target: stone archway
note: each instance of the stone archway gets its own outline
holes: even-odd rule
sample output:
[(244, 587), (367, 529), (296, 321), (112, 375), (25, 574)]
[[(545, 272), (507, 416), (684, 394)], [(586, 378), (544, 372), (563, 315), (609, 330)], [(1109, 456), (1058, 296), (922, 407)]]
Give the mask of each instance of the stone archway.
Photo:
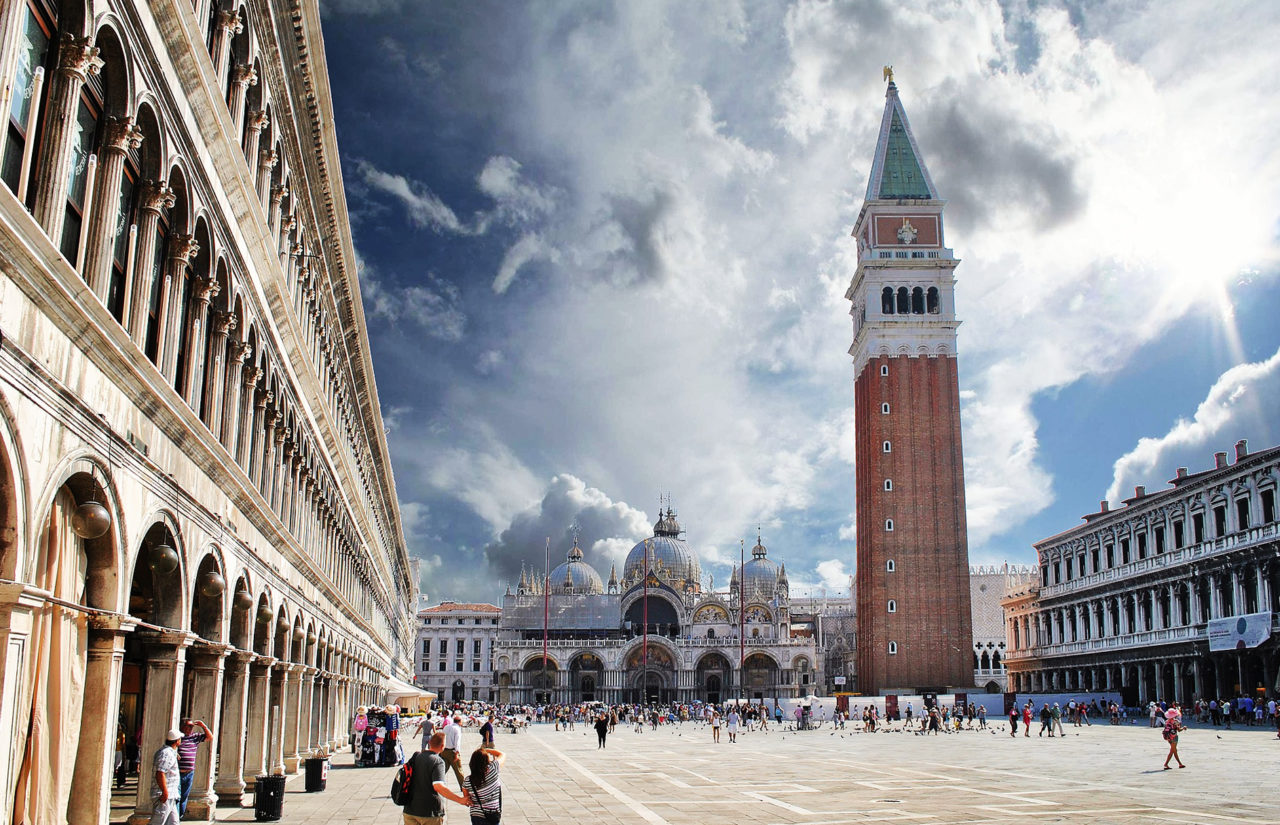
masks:
[(626, 657), (624, 671), (629, 674), (629, 685), (631, 696), (631, 701), (650, 704), (671, 702), (675, 699), (676, 669), (674, 654), (663, 645), (650, 641), (647, 647), (642, 643), (636, 645)]
[(585, 652), (577, 655), (570, 661), (570, 685), (571, 695), (574, 701), (583, 702), (595, 701), (599, 698), (597, 694), (600, 685), (603, 681), (604, 665), (601, 659), (593, 653)]
[[(73, 521), (82, 507), (107, 500), (106, 489), (91, 466), (83, 470), (72, 473), (54, 494), (30, 555), (29, 571), (23, 575), (32, 585), (56, 598), (30, 614), (23, 654), (5, 665), (23, 676), (25, 707), (16, 713), (22, 724), (12, 751), (16, 757), (14, 785), (5, 784), (6, 793), (13, 791), (14, 821), (44, 821), (51, 809), (59, 822), (100, 821), (106, 819), (116, 731), (115, 707), (120, 685), (119, 656), (127, 623), (115, 619), (99, 620), (70, 605), (117, 610), (117, 517), (106, 504), (100, 513), (110, 513), (104, 534), (84, 539)], [(13, 655), (13, 638), (9, 637), (9, 655)]]
[(779, 669), (776, 662), (769, 656), (763, 653), (757, 652), (747, 657), (743, 664), (743, 679), (746, 698), (757, 701), (767, 698), (778, 698), (778, 681)]
[(733, 667), (725, 655), (719, 652), (709, 652), (699, 659), (696, 668), (697, 685), (702, 699), (710, 704), (718, 704), (728, 698), (733, 682)]

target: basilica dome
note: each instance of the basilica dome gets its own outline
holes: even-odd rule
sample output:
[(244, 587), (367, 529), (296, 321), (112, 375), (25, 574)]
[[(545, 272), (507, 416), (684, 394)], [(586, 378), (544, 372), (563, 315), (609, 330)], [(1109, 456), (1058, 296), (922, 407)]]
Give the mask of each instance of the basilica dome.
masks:
[[(784, 592), (780, 595), (786, 596), (787, 584), (785, 574), (780, 566), (767, 558), (767, 550), (759, 537), (757, 544), (752, 550), (752, 559), (746, 562), (742, 569), (742, 591), (746, 601), (767, 600), (774, 598), (780, 586)], [(739, 574), (735, 570), (730, 589), (736, 591), (739, 585)]]
[(602, 594), (604, 590), (601, 579), (596, 570), (583, 561), (583, 553), (575, 536), (573, 545), (568, 554), (565, 562), (554, 568), (549, 577), (551, 592), (594, 595)]
[(646, 543), (648, 547), (648, 569), (662, 582), (678, 590), (684, 590), (691, 587), (695, 591), (701, 591), (701, 570), (699, 561), (695, 553), (680, 536), (682, 529), (676, 520), (674, 512), (669, 508), (661, 514), (654, 528), (654, 536), (635, 545), (626, 558), (622, 584), (626, 588), (642, 581), (646, 567)]

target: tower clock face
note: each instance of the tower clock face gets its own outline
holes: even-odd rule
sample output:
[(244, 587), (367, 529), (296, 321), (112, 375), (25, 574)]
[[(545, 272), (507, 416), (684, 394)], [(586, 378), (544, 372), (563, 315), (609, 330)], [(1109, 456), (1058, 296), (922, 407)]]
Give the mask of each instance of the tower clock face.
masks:
[(909, 244), (914, 242), (918, 234), (918, 230), (912, 225), (908, 219), (904, 219), (902, 225), (898, 230), (897, 235), (900, 242), (904, 244)]

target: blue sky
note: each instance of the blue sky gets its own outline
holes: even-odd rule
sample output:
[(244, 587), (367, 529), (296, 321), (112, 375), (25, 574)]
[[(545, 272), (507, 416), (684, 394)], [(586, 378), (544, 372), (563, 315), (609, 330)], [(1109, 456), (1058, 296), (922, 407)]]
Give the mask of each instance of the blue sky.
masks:
[(851, 324), (843, 294), (853, 273), (852, 228), (864, 191), (884, 96), (880, 67), (891, 62), (924, 158), (947, 203), (947, 244), (955, 248), (971, 561), (1032, 563), (1032, 542), (1072, 526), (1104, 496), (1118, 503), (1138, 484), (1159, 489), (1179, 464), (1201, 469), (1243, 437), (1256, 449), (1280, 440), (1280, 288), (1276, 260), (1280, 189), (1280, 108), (1272, 92), (1280, 9), (1257, 2), (1229, 17), (1195, 2), (1140, 4), (794, 2), (436, 3), (413, 0), (322, 0), (342, 163), (380, 392), (411, 553), (423, 560), (422, 588), (433, 598), (496, 598), (524, 564), (540, 566), (546, 537), (563, 558), (573, 523), (601, 575), (650, 529), (660, 494), (670, 493), (706, 572), (724, 584), (741, 540), (761, 525), (771, 556), (785, 560), (794, 592), (845, 589), (854, 560)]

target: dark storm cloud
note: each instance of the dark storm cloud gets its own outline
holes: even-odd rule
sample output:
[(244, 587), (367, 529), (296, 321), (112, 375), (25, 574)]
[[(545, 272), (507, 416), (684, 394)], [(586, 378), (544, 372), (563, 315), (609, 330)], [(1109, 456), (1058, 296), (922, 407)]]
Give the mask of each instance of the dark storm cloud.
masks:
[(622, 232), (626, 243), (609, 257), (611, 279), (627, 283), (634, 283), (665, 280), (667, 272), (662, 240), (664, 226), (675, 204), (675, 198), (670, 192), (658, 190), (644, 197), (634, 196), (615, 196), (609, 199), (612, 220)]
[(1077, 162), (1053, 142), (1053, 135), (1034, 133), (1014, 116), (974, 101), (953, 99), (919, 119), (919, 140), (928, 158), (929, 168), (943, 197), (949, 200), (948, 219), (953, 228), (965, 232), (989, 225), (996, 211), (1023, 210), (1031, 216), (1031, 223), (1040, 230), (1052, 229), (1077, 217), (1087, 205), (1087, 195), (1077, 177)]
[(572, 542), (572, 529), (576, 525), (580, 531), (579, 541), (584, 553), (584, 560), (600, 573), (602, 580), (607, 580), (611, 563), (620, 562), (619, 553), (648, 534), (646, 516), (623, 502), (615, 502), (599, 490), (589, 488), (573, 475), (561, 474), (554, 478), (541, 501), (515, 516), (508, 527), (484, 551), (489, 570), (493, 577), (501, 581), (518, 582), (522, 565), (543, 570), (546, 540), (551, 540), (551, 564), (552, 568), (564, 561)]

